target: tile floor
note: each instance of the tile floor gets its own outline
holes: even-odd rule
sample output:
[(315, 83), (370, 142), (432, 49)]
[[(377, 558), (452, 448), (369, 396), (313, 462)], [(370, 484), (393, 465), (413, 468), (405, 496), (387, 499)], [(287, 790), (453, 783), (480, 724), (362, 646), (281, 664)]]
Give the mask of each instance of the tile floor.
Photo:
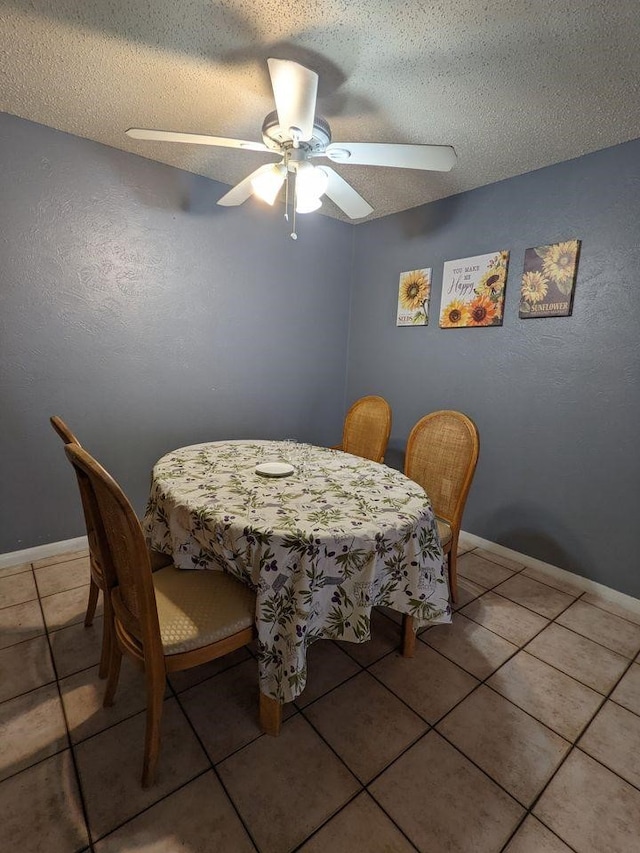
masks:
[(125, 665), (114, 708), (101, 709), (102, 684), (97, 677), (102, 618), (87, 630), (82, 624), (88, 589), (87, 554), (72, 554), (0, 570), (0, 848), (9, 851), (124, 853), (284, 852), (462, 851), (466, 853), (629, 853), (640, 850), (640, 614), (581, 591), (576, 584), (554, 581), (490, 552), (475, 549), (459, 558), (460, 598), (452, 625), (423, 630), (412, 661), (398, 656), (398, 614), (376, 611), (371, 642), (364, 644), (320, 642), (311, 648), (309, 685), (297, 703), (287, 707), (280, 739), (262, 736), (257, 723), (257, 664), (248, 649), (173, 678), (167, 690), (158, 784), (149, 791), (139, 787), (145, 701), (140, 673)]

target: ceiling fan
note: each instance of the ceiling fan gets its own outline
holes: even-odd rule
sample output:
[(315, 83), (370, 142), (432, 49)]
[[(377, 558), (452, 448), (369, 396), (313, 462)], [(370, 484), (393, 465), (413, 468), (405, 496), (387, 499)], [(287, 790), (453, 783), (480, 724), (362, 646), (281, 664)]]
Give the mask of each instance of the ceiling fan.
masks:
[(219, 205), (232, 206), (241, 204), (253, 194), (272, 205), (285, 184), (285, 219), (292, 217), (291, 238), (296, 239), (295, 214), (311, 212), (321, 207), (321, 196), (326, 195), (351, 219), (363, 218), (374, 211), (370, 204), (329, 165), (313, 166), (312, 160), (322, 157), (339, 164), (370, 165), (436, 171), (449, 171), (456, 163), (456, 155), (452, 146), (361, 142), (351, 143), (333, 143), (329, 123), (316, 113), (318, 74), (295, 61), (270, 58), (267, 62), (277, 110), (265, 116), (262, 127), (263, 143), (222, 137), (170, 131), (130, 128), (126, 132), (129, 137), (142, 140), (177, 142), (234, 148), (277, 154), (280, 162), (263, 165), (249, 175), (218, 200)]

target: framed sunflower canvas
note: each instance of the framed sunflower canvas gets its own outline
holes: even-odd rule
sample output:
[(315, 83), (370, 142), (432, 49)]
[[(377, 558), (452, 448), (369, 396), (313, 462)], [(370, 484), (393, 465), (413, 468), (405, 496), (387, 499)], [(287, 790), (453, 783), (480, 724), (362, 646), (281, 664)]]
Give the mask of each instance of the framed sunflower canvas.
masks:
[(576, 239), (568, 241), (526, 249), (525, 254), (519, 313), (520, 318), (556, 317), (571, 316), (581, 241)]
[(509, 251), (497, 251), (488, 254), (444, 262), (440, 319), (440, 328), (456, 328), (498, 326), (502, 325), (505, 290), (508, 270)]
[(397, 326), (428, 326), (429, 302), (431, 290), (431, 279), (432, 269), (428, 268), (403, 272), (400, 274), (397, 310)]

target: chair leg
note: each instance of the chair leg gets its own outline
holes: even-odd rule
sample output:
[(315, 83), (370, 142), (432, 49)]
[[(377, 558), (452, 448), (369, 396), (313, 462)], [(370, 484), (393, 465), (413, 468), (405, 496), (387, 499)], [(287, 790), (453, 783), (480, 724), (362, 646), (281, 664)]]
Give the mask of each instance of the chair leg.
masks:
[(147, 685), (147, 710), (142, 783), (143, 788), (151, 787), (155, 781), (158, 760), (160, 749), (160, 733), (166, 683), (166, 679), (148, 671), (146, 675)]
[(402, 631), (402, 655), (409, 658), (414, 656), (416, 638), (416, 634), (414, 628), (414, 621), (413, 617), (407, 614), (403, 614)]
[(458, 600), (457, 581), (457, 538), (452, 544), (447, 560), (448, 564), (448, 570), (449, 584), (452, 602), (456, 604)]
[(92, 625), (97, 605), (99, 593), (99, 587), (91, 576), (88, 603), (84, 623), (85, 627), (89, 627)]
[(276, 737), (279, 735), (282, 721), (282, 704), (277, 700), (260, 692), (259, 701), (259, 711), (260, 725), (264, 733)]
[(115, 644), (114, 629), (114, 621), (112, 605), (108, 591), (104, 596), (104, 606), (103, 629), (101, 656), (98, 676), (102, 679), (107, 677), (109, 670), (109, 665), (111, 657), (111, 646)]
[(118, 684), (122, 659), (122, 652), (115, 636), (116, 635), (112, 635), (110, 644), (110, 652), (107, 681), (103, 703), (103, 707), (112, 707), (116, 691)]

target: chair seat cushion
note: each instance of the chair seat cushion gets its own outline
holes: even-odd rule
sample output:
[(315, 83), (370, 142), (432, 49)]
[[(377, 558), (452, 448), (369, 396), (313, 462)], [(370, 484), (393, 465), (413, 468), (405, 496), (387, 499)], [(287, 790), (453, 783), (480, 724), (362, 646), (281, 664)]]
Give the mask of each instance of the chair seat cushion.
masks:
[(162, 644), (165, 656), (190, 651), (224, 639), (252, 626), (255, 620), (256, 598), (252, 589), (221, 571), (181, 570), (172, 565), (154, 572), (153, 577)]
[(443, 549), (449, 544), (452, 538), (452, 531), (451, 527), (449, 523), (437, 517), (436, 518), (438, 533)]

